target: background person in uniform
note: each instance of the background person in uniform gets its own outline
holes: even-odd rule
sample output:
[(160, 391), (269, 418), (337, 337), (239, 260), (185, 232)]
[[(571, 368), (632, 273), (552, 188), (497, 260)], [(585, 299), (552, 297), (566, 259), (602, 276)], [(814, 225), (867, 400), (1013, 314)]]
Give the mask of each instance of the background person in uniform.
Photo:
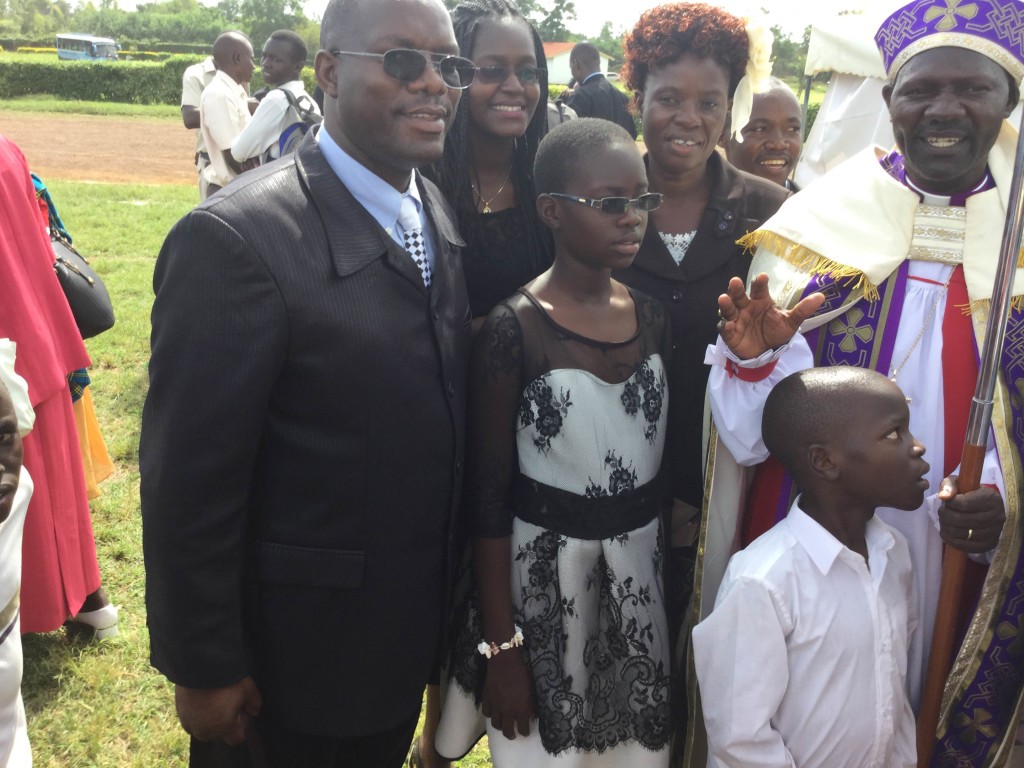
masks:
[(200, 103), (200, 127), (211, 163), (203, 172), (207, 182), (207, 197), (230, 183), (243, 170), (230, 153), (232, 143), (251, 119), (246, 88), (251, 79), (254, 69), (252, 44), (242, 32), (225, 32), (214, 43), (214, 60), (218, 71), (208, 86), (204, 89)]
[(315, 69), (325, 97), (325, 122), (289, 157), (246, 174), (220, 195), (195, 209), (171, 230), (156, 265), (150, 388), (143, 413), (140, 466), (148, 615), (153, 664), (176, 684), (176, 705), (183, 727), (192, 734), (192, 765), (249, 765), (246, 750), (263, 751), (270, 766), (399, 768), (409, 747), (429, 675), (437, 657), (454, 544), (451, 537), (462, 484), (463, 438), (470, 316), (453, 217), (438, 190), (413, 170), (439, 159), (461, 90), (476, 74), (471, 62), (460, 58), (449, 15), (439, 0), (333, 0), (325, 11)]
[(181, 113), (184, 126), (196, 131), (195, 159), (200, 197), (201, 201), (208, 196), (206, 178), (203, 172), (210, 162), (200, 125), (200, 103), (203, 90), (213, 79), (217, 71), (212, 54), (203, 60), (186, 68), (182, 77)]

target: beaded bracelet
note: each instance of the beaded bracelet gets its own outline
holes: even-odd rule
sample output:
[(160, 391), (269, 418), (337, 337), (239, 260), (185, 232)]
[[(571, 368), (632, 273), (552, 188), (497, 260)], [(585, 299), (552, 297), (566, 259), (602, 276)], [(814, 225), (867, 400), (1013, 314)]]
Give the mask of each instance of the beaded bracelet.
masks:
[(495, 643), (484, 640), (479, 643), (477, 647), (478, 652), (489, 659), (504, 650), (522, 646), (524, 641), (522, 630), (518, 625), (514, 625), (515, 632), (510, 640), (499, 645)]

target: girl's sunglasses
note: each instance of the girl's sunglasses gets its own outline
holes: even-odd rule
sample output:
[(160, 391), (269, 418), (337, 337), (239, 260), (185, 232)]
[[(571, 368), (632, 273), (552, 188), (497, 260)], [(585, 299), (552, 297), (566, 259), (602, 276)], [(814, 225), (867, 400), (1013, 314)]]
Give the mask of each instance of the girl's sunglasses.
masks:
[(454, 89), (464, 89), (472, 83), (477, 71), (472, 61), (463, 57), (398, 48), (381, 53), (356, 52), (335, 50), (328, 51), (335, 56), (345, 55), (376, 59), (380, 61), (386, 74), (402, 82), (413, 82), (419, 79), (425, 71), (428, 63), (436, 69), (447, 86)]
[(514, 69), (502, 66), (480, 66), (476, 68), (478, 81), (485, 84), (497, 84), (504, 83), (513, 71), (521, 86), (533, 85), (539, 83), (540, 73), (545, 70), (535, 66), (526, 66)]
[(660, 207), (663, 197), (662, 193), (646, 193), (634, 199), (626, 197), (607, 197), (599, 199), (586, 198), (562, 193), (546, 193), (551, 197), (564, 199), (594, 208), (599, 208), (602, 212), (621, 216), (631, 205), (636, 211), (649, 212)]

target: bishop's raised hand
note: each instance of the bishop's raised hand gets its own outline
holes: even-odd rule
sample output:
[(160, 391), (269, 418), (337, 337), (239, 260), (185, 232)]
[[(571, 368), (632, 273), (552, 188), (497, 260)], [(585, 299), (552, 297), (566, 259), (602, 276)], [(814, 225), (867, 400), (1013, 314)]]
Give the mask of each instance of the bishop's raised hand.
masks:
[(768, 350), (777, 348), (789, 342), (798, 330), (801, 324), (821, 307), (825, 299), (822, 293), (814, 293), (804, 298), (790, 310), (784, 310), (775, 303), (768, 290), (769, 277), (762, 272), (753, 280), (748, 294), (742, 279), (738, 277), (731, 278), (726, 292), (718, 297), (719, 317), (718, 331), (728, 348), (739, 358), (745, 360), (756, 358)]

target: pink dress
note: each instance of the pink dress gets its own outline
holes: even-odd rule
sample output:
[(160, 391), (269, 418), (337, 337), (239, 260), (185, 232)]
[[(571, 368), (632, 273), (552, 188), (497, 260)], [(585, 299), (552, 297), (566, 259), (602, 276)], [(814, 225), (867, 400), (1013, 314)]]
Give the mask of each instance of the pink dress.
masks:
[(23, 544), (23, 572), (21, 598), (21, 627), (23, 632), (52, 631), (80, 609), (85, 597), (101, 585), (74, 416), (66, 375), (91, 363), (53, 269), (53, 252), (41, 222), (26, 159), (15, 145), (0, 135), (0, 282), (0, 337), (9, 337), (17, 343), (16, 371), (28, 382), (30, 398), (36, 414), (36, 426), (24, 442), (24, 462), (35, 482), (35, 491), (27, 513)]

